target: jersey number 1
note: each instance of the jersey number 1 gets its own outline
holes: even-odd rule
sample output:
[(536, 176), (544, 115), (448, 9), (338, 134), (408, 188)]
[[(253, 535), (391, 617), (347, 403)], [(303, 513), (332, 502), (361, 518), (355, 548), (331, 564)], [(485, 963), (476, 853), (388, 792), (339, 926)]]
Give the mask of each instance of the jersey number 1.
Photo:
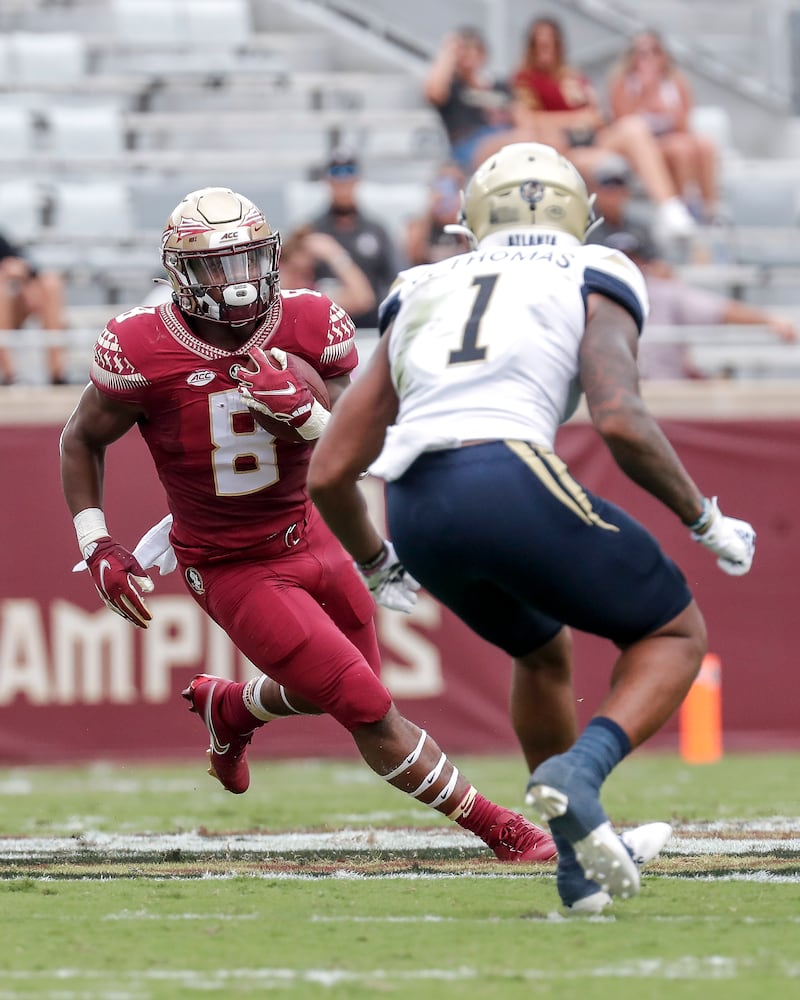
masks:
[(478, 286), (479, 290), (474, 302), (471, 312), (464, 327), (462, 343), (459, 349), (450, 352), (447, 364), (455, 364), (485, 360), (487, 347), (477, 347), (478, 334), (480, 323), (499, 276), (498, 274), (476, 276), (471, 284)]

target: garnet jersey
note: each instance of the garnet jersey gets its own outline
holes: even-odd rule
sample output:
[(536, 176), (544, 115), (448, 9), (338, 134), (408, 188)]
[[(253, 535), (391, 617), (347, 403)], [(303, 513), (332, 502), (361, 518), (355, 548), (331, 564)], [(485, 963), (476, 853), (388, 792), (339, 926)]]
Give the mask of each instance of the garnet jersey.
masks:
[(639, 269), (623, 254), (599, 245), (492, 246), (401, 272), (390, 295), (381, 306), (381, 329), (393, 321), (389, 344), (390, 368), (400, 403), (396, 424), (389, 429), (384, 450), (370, 471), (387, 479), (397, 478), (421, 452), (458, 445), (467, 440), (512, 439), (531, 442), (552, 449), (558, 426), (572, 414), (579, 399), (579, 352), (585, 328), (587, 295), (597, 292), (612, 299), (628, 311), (641, 329), (648, 310), (646, 285)]
[(181, 562), (192, 564), (256, 552), (258, 545), (307, 515), (309, 504), (305, 483), (311, 445), (279, 441), (256, 424), (239, 393), (234, 373), (252, 347), (279, 347), (304, 358), (327, 380), (350, 373), (357, 363), (353, 325), (347, 313), (318, 291), (282, 292), (282, 314), (276, 327), (266, 321), (238, 351), (232, 353), (213, 346), (193, 334), (174, 304), (135, 308), (112, 319), (96, 343), (90, 379), (103, 394), (142, 409), (139, 427), (152, 455), (173, 516), (172, 541)]

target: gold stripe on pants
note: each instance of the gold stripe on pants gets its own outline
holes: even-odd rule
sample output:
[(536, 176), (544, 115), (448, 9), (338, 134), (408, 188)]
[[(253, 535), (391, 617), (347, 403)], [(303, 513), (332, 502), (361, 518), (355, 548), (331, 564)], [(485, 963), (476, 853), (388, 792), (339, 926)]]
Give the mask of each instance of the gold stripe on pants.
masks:
[(586, 523), (608, 530), (617, 532), (620, 528), (604, 521), (593, 509), (585, 492), (578, 482), (572, 478), (565, 463), (553, 453), (546, 449), (525, 442), (505, 440), (505, 445), (525, 463), (554, 497)]

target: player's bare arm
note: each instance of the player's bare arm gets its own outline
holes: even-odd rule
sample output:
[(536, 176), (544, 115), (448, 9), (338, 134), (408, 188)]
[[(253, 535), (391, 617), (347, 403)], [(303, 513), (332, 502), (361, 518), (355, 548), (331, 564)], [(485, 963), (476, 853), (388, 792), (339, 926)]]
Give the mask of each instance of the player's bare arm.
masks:
[(67, 422), (61, 437), (61, 473), (64, 496), (72, 514), (79, 547), (100, 597), (109, 609), (137, 627), (146, 629), (152, 617), (143, 596), (153, 590), (152, 581), (133, 555), (109, 535), (102, 507), (105, 449), (132, 427), (140, 415), (137, 409), (107, 398), (91, 384), (85, 390), (77, 407)]
[(113, 400), (103, 394), (93, 385), (88, 385), (62, 433), (60, 446), (62, 486), (67, 503), (73, 515), (84, 509), (102, 506), (104, 458), (106, 447), (121, 437), (134, 425), (141, 414), (136, 408)]
[(327, 428), (333, 426), (337, 445), (326, 444), (327, 432), (321, 437), (312, 455), (307, 482), (310, 494), (331, 528), (354, 559), (367, 587), (381, 606), (407, 613), (413, 610), (420, 585), (403, 567), (391, 542), (383, 538), (372, 522), (358, 484), (361, 475), (381, 452), (388, 427), (397, 417), (398, 401), (390, 375), (387, 332), (366, 368), (341, 399)]
[(350, 386), (350, 374), (334, 378), (325, 380), (325, 385), (328, 392), (331, 405), (331, 410), (336, 405), (337, 401), (345, 390)]
[(608, 446), (614, 459), (627, 476), (666, 505), (687, 525), (693, 524), (704, 510), (703, 495), (686, 471), (677, 455), (641, 397), (636, 359), (638, 332), (634, 320), (625, 309), (603, 296), (595, 294), (589, 297), (586, 329), (580, 351), (580, 378), (593, 424)]
[(383, 541), (368, 517), (363, 497), (357, 485), (358, 477), (381, 452), (388, 426), (396, 419), (398, 403), (390, 375), (386, 333), (365, 368), (335, 407), (327, 429), (334, 428), (329, 441), (327, 430), (315, 447), (309, 468), (308, 485), (310, 495), (328, 523), (357, 562), (367, 563), (380, 551)]

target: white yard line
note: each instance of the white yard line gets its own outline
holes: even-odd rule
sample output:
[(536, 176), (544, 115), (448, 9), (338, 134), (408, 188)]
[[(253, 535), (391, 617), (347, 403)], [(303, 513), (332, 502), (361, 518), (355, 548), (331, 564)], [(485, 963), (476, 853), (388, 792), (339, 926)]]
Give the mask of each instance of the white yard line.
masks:
[[(269, 855), (338, 854), (389, 852), (408, 855), (418, 852), (466, 850), (471, 853), (488, 851), (473, 835), (459, 829), (447, 827), (426, 829), (347, 829), (331, 832), (308, 833), (205, 835), (189, 832), (177, 834), (124, 834), (87, 831), (76, 837), (0, 837), (0, 859), (9, 860), (90, 857), (94, 855), (113, 856), (121, 861), (128, 857), (158, 857), (167, 853), (179, 857), (208, 856), (234, 857), (248, 854)], [(679, 830), (663, 849), (663, 856), (736, 856), (800, 854), (800, 836), (786, 836), (788, 832), (800, 831), (800, 819), (770, 826), (769, 821), (741, 824), (715, 825), (715, 831), (727, 836), (699, 835), (705, 829), (698, 826)], [(749, 831), (759, 834), (754, 836), (730, 836)]]
[[(483, 980), (486, 974), (469, 965), (449, 969), (434, 968), (411, 970), (373, 969), (363, 972), (340, 969), (243, 968), (200, 971), (189, 969), (151, 969), (111, 971), (67, 968), (50, 971), (19, 970), (3, 972), (5, 983), (32, 983), (43, 981), (74, 985), (113, 981), (117, 987), (133, 986), (138, 983), (168, 982), (174, 985), (206, 989), (227, 985), (240, 989), (248, 985), (263, 985), (306, 983), (326, 987), (355, 983), (440, 981), (445, 982), (475, 982)], [(507, 971), (492, 969), (492, 978), (517, 981), (521, 979), (534, 982), (592, 978), (620, 978), (666, 980), (732, 980), (753, 963), (747, 956), (740, 959), (714, 955), (702, 957), (688, 955), (669, 960), (654, 958), (611, 963), (593, 968), (530, 969)], [(784, 978), (799, 978), (800, 968), (795, 964), (781, 963), (774, 971)]]

